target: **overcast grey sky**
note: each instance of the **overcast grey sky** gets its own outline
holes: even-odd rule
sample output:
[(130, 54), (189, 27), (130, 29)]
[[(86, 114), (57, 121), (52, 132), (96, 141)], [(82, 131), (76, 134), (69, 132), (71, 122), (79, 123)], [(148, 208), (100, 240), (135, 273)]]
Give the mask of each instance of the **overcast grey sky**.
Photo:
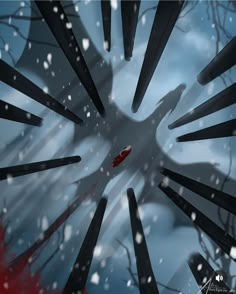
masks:
[[(131, 104), (142, 63), (155, 11), (150, 11), (139, 21), (135, 41), (135, 46), (132, 61), (126, 64), (120, 72), (114, 76), (112, 91), (112, 98), (120, 109), (128, 116), (136, 120), (143, 120), (151, 114), (162, 96), (182, 83), (187, 83), (185, 94), (192, 88), (191, 95), (184, 96), (175, 113), (165, 119), (157, 130), (156, 138), (158, 143), (174, 160), (186, 163), (203, 161), (220, 163), (219, 167), (223, 172), (227, 172), (229, 163), (228, 156), (228, 139), (207, 140), (199, 142), (185, 143), (176, 143), (175, 138), (179, 135), (199, 128), (199, 121), (176, 130), (169, 131), (167, 127), (170, 122), (193, 107), (208, 99), (224, 88), (221, 80), (217, 79), (205, 87), (196, 84), (196, 76), (201, 70), (215, 55), (215, 37), (214, 24), (208, 21), (206, 11), (206, 5), (203, 0), (193, 11), (178, 21), (178, 25), (184, 32), (177, 28), (174, 29), (139, 110), (137, 114), (131, 113)], [(192, 276), (185, 262), (191, 252), (200, 250), (197, 240), (197, 232), (191, 227), (175, 228), (173, 211), (166, 206), (149, 204), (142, 207), (144, 224), (147, 234), (147, 240), (152, 258), (154, 271), (158, 281), (168, 283), (179, 268), (183, 269), (182, 276), (169, 286), (184, 289), (184, 293), (197, 294), (198, 289), (196, 283), (192, 280), (190, 288), (188, 282)], [(115, 195), (113, 201), (121, 201), (123, 206), (114, 220), (112, 236), (106, 235), (99, 241), (97, 255), (94, 260), (89, 279), (93, 281), (94, 274), (99, 273), (99, 284), (92, 282), (88, 284), (88, 293), (138, 293), (137, 289), (130, 287), (129, 276), (127, 270), (127, 257), (121, 246), (114, 254), (108, 244), (114, 237), (118, 239), (123, 226), (127, 225), (128, 219), (127, 203), (122, 197), (126, 189), (125, 185), (119, 193)], [(82, 165), (83, 169), (75, 174), (73, 169), (63, 169), (57, 172), (51, 183), (60, 183), (59, 188), (54, 187), (48, 193), (48, 200), (40, 204), (45, 207), (39, 218), (42, 222), (43, 214), (50, 215), (49, 223), (65, 205), (65, 194), (67, 201), (75, 196), (76, 188), (71, 184), (63, 190), (62, 186), (87, 175), (98, 168), (109, 151), (111, 143), (89, 137), (74, 149), (70, 151), (70, 155), (77, 154), (85, 155), (88, 147), (95, 146), (100, 152), (99, 159), (86, 161), (89, 171)], [(99, 1), (83, 1), (78, 5), (80, 16), (87, 30), (98, 49), (107, 61), (111, 63), (113, 68), (123, 59), (122, 28), (119, 2), (113, 1), (112, 22), (112, 41), (111, 54), (104, 51), (102, 24)], [(33, 157), (34, 161), (53, 157), (62, 145), (71, 143), (73, 139), (74, 126), (67, 121), (52, 143), (48, 141)], [(38, 114), (43, 110), (30, 99), (0, 83), (1, 94), (0, 98)], [(0, 150), (23, 130), (24, 126), (1, 120), (0, 137)], [(0, 31), (17, 61), (23, 51), (25, 43), (21, 38), (14, 37), (10, 30), (0, 25)], [(205, 127), (229, 119), (230, 115), (235, 118), (235, 106), (201, 120), (200, 127)], [(88, 203), (84, 207), (80, 207), (77, 214), (71, 218), (69, 224), (76, 228), (76, 224), (80, 222), (86, 225), (86, 214), (94, 210), (94, 204)], [(51, 114), (46, 117), (46, 128), (42, 130), (36, 130), (34, 134), (40, 139), (46, 137), (50, 131), (60, 120), (56, 114)], [(0, 1), (0, 15), (11, 13), (18, 7), (20, 2), (13, 2)], [(56, 272), (59, 286), (63, 285), (71, 265), (68, 261), (63, 271)], [(25, 191), (21, 180), (16, 180), (15, 184), (8, 187), (8, 195), (13, 196), (17, 191)], [(226, 23), (227, 28), (235, 35), (235, 16), (229, 13)], [(140, 14), (146, 9), (155, 5), (157, 1), (141, 1)], [(135, 186), (139, 195), (143, 186), (143, 176), (138, 173)], [(48, 85), (33, 73), (28, 73), (42, 88)], [(27, 36), (30, 24), (19, 22), (20, 29)], [(24, 184), (35, 181), (39, 186), (43, 178), (30, 176)], [(2, 58), (11, 64), (5, 44), (2, 50)], [(132, 241), (130, 237), (124, 240), (133, 256)], [(46, 271), (43, 275), (43, 281), (50, 283), (51, 276)], [(118, 177), (106, 187), (108, 191), (118, 181)], [(68, 242), (75, 243), (78, 237), (74, 234)], [(31, 232), (23, 232), (26, 240), (30, 238)], [(236, 140), (231, 138), (232, 147), (235, 151)], [(231, 176), (236, 177), (236, 169), (234, 165)], [(103, 267), (103, 254), (112, 256), (106, 256), (106, 263)], [(32, 152), (36, 142), (29, 147), (28, 152)], [(21, 247), (17, 243), (13, 248), (20, 251)], [(222, 48), (226, 43), (226, 39), (222, 38), (221, 43)], [(1, 165), (8, 163), (10, 158), (6, 158)], [(59, 201), (55, 202), (54, 195), (58, 195)], [(53, 203), (55, 209), (49, 214)], [(69, 245), (65, 251), (69, 254)], [(134, 271), (136, 265), (133, 258)]]

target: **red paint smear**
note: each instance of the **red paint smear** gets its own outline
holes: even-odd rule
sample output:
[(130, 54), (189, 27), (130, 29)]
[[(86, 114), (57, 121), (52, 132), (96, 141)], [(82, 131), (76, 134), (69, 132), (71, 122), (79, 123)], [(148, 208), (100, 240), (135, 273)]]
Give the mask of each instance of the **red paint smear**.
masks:
[(121, 151), (113, 160), (112, 165), (114, 167), (116, 167), (121, 164), (130, 153), (132, 151), (132, 147), (130, 145), (128, 146), (122, 150)]
[[(0, 293), (3, 294), (62, 294), (62, 290), (48, 290), (43, 287), (40, 282), (40, 274), (38, 273), (32, 274), (26, 266), (25, 268), (25, 262), (19, 263), (15, 267), (14, 265), (14, 270), (9, 267), (7, 260), (13, 257), (9, 250), (5, 244), (5, 235), (1, 220), (0, 221)], [(85, 289), (81, 294), (89, 294)]]

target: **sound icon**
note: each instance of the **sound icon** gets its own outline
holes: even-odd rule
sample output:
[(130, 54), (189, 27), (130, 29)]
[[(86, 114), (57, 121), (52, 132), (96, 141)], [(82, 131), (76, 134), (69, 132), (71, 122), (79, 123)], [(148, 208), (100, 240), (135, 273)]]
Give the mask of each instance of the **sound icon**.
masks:
[(224, 279), (222, 275), (219, 274), (215, 276), (216, 281), (221, 282), (219, 281), (223, 281), (223, 279)]

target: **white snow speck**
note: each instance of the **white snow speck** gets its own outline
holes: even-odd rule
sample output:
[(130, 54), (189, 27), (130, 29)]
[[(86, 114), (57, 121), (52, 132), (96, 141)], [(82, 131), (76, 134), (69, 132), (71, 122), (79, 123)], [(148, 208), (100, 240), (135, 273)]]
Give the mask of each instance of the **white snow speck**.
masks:
[(90, 117), (90, 112), (88, 112), (87, 115), (87, 117)]
[(23, 239), (18, 239), (18, 242), (16, 242), (20, 245), (21, 245), (25, 242), (24, 241)]
[(71, 239), (72, 233), (72, 225), (67, 225), (65, 226), (64, 235), (65, 241), (67, 241)]
[(146, 16), (144, 14), (141, 19), (142, 25), (145, 25), (146, 23)]
[(49, 53), (47, 55), (47, 60), (49, 64), (52, 64), (52, 55), (53, 54)]
[(111, 7), (115, 10), (119, 9), (118, 8), (118, 1), (116, 0), (111, 0)]
[(82, 45), (84, 50), (86, 51), (89, 47), (90, 43), (89, 44), (89, 39), (83, 38), (82, 41)]
[(163, 188), (164, 187), (168, 187), (169, 183), (169, 178), (168, 177), (164, 177), (162, 183)]
[(6, 43), (4, 46), (5, 51), (8, 52), (9, 50), (9, 44)]
[(103, 46), (105, 50), (107, 50), (109, 46), (109, 43), (106, 41), (104, 41), (104, 46)]
[(49, 226), (48, 220), (46, 216), (45, 215), (42, 219), (42, 226), (41, 224), (42, 228), (43, 232), (44, 231), (48, 229), (48, 224)]
[(149, 235), (151, 231), (151, 226), (149, 226), (151, 225), (147, 226), (144, 230), (145, 235)]
[(106, 260), (102, 260), (101, 263), (101, 267), (104, 268), (105, 268), (106, 264)]
[(192, 212), (191, 217), (192, 221), (195, 221), (196, 219), (196, 213), (194, 212)]
[(143, 238), (142, 234), (141, 234), (138, 232), (137, 231), (135, 238), (136, 243), (139, 244), (141, 243)]
[(46, 71), (49, 67), (49, 65), (46, 60), (45, 62), (44, 60), (43, 65), (43, 66)]
[(215, 250), (216, 254), (219, 254), (220, 252), (220, 248), (218, 248)]
[(43, 89), (44, 93), (48, 94), (48, 87), (44, 86), (46, 87), (43, 87)]
[(127, 283), (127, 287), (130, 287), (131, 285), (131, 280), (128, 280)]
[(198, 271), (201, 271), (202, 269), (202, 264), (199, 264), (197, 268)]
[(96, 246), (94, 250), (94, 256), (98, 257), (99, 256), (101, 255), (102, 251), (102, 246)]
[(13, 178), (11, 174), (7, 174), (7, 183), (10, 184), (13, 182)]
[(96, 271), (93, 275), (92, 273), (91, 279), (91, 283), (98, 285), (99, 283), (100, 277), (98, 273)]
[(56, 289), (57, 287), (57, 282), (53, 282), (52, 287), (52, 289)]
[(215, 87), (215, 85), (213, 81), (212, 83), (210, 83), (207, 89), (207, 93), (210, 95), (212, 95)]
[(204, 277), (203, 281), (202, 282), (202, 283), (206, 283), (207, 281), (207, 277)]
[(236, 259), (236, 247), (231, 247), (230, 254), (230, 256), (234, 259)]
[(8, 289), (9, 287), (8, 283), (6, 281), (3, 285), (5, 289)]
[(67, 22), (66, 25), (67, 30), (68, 29), (72, 29), (72, 23), (71, 22)]

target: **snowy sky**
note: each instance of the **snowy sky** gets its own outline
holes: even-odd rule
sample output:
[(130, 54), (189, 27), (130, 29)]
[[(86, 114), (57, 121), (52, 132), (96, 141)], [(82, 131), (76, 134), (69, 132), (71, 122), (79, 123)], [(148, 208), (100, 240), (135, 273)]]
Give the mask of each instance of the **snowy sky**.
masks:
[[(219, 78), (204, 87), (197, 84), (196, 77), (201, 70), (215, 55), (215, 37), (214, 24), (208, 21), (204, 0), (193, 11), (178, 21), (178, 26), (182, 28), (185, 32), (175, 28), (172, 34), (151, 82), (139, 111), (136, 115), (131, 112), (131, 104), (138, 78), (137, 72), (140, 71), (155, 11), (150, 11), (139, 21), (132, 61), (125, 64), (121, 71), (114, 75), (112, 97), (119, 108), (127, 115), (135, 120), (142, 120), (149, 116), (156, 107), (157, 102), (168, 92), (176, 87), (181, 83), (187, 83), (187, 88), (182, 100), (174, 113), (165, 119), (156, 132), (157, 141), (163, 149), (175, 160), (186, 163), (203, 161), (219, 163), (219, 167), (223, 172), (227, 172), (229, 161), (227, 156), (229, 139), (206, 140), (201, 142), (183, 143), (176, 143), (175, 139), (178, 135), (226, 120), (230, 117), (235, 117), (235, 106), (231, 107), (204, 119), (178, 129), (169, 131), (168, 124), (190, 109), (208, 99), (225, 88)], [(155, 275), (160, 282), (167, 283), (185, 261), (186, 257), (194, 250), (199, 251), (196, 231), (191, 228), (174, 228), (173, 212), (168, 208), (157, 204), (142, 206), (144, 227), (147, 233), (147, 239), (154, 266)], [(138, 293), (137, 289), (130, 286), (128, 273), (125, 272), (126, 268), (127, 258), (121, 246), (115, 253), (109, 248), (109, 240), (113, 238), (104, 234), (98, 245), (97, 253), (92, 267), (88, 289), (93, 293), (104, 293), (104, 289), (109, 293), (115, 294), (124, 291)], [(81, 18), (90, 35), (98, 49), (107, 61), (111, 63), (114, 70), (123, 58), (122, 32), (120, 10), (120, 3), (113, 0), (112, 23), (112, 45), (110, 55), (104, 51), (102, 24), (99, 1), (84, 1), (78, 5)], [(31, 158), (35, 160), (54, 156), (62, 145), (73, 141), (74, 126), (68, 121), (54, 141), (47, 144), (36, 154)], [(86, 154), (87, 147), (95, 144), (101, 153), (100, 161), (89, 163), (90, 168), (89, 172), (82, 172), (75, 177), (84, 177), (97, 168), (109, 150), (109, 142), (87, 137), (72, 154)], [(35, 113), (39, 114), (44, 108), (37, 106), (28, 98), (1, 84), (1, 98)], [(9, 47), (17, 61), (26, 43), (18, 38), (18, 46), (14, 46), (14, 37), (8, 29), (0, 27), (1, 33), (5, 37), (7, 45), (1, 46), (2, 58), (10, 63), (7, 53)], [(47, 222), (51, 221), (64, 204), (65, 195), (72, 199), (76, 192), (75, 186), (71, 185), (60, 191), (62, 186), (49, 192), (50, 204), (55, 203), (53, 196), (57, 191), (59, 201)], [(25, 126), (2, 121), (0, 132), (0, 148), (4, 148), (5, 144), (22, 131)], [(120, 201), (124, 208), (115, 216), (114, 234), (118, 240), (123, 225), (128, 221), (127, 205), (124, 199), (119, 197), (124, 192), (126, 187), (117, 194), (114, 201)], [(185, 280), (191, 277), (191, 273), (185, 265), (181, 278), (173, 279), (176, 288), (184, 288), (184, 293), (198, 293), (196, 282), (192, 281), (190, 289)], [(72, 218), (69, 223), (73, 226), (80, 221), (86, 224), (86, 214), (94, 210), (93, 204), (88, 203), (86, 208), (80, 208), (77, 216)], [(44, 132), (37, 131), (38, 138), (44, 138), (59, 120), (57, 115), (51, 114), (46, 118), (48, 124)], [(19, 2), (0, 2), (0, 14), (11, 13), (19, 6)], [(227, 28), (233, 33), (235, 21), (233, 15), (229, 14), (226, 23)], [(140, 14), (146, 9), (155, 5), (156, 1), (141, 1)], [(57, 272), (61, 285), (66, 278), (66, 268), (68, 272), (71, 265), (69, 261), (63, 273)], [(9, 188), (9, 195), (13, 195), (22, 183), (17, 182)], [(142, 191), (143, 181), (142, 175), (137, 175), (137, 190)], [(68, 173), (62, 184), (73, 178), (73, 170), (64, 169)], [(41, 87), (47, 86), (41, 79), (28, 72)], [(20, 28), (27, 36), (29, 27), (26, 21)], [(124, 240), (133, 254), (131, 237)], [(58, 171), (51, 183), (56, 183), (63, 171)], [(103, 267), (104, 254), (113, 254), (107, 257), (107, 265)], [(0, 165), (8, 164), (10, 158), (6, 158)], [(236, 178), (236, 170), (234, 166), (231, 176)], [(234, 151), (236, 142), (232, 137), (231, 142)], [(44, 281), (50, 282), (46, 272), (44, 276)], [(226, 39), (222, 37), (221, 46), (226, 44)], [(108, 192), (115, 183), (110, 183), (107, 188)], [(26, 240), (31, 233), (24, 232)], [(27, 152), (34, 150), (32, 144)], [(36, 180), (33, 176), (26, 181)], [(45, 210), (48, 214), (49, 209), (45, 205)], [(71, 241), (75, 242), (75, 235)], [(171, 264), (174, 258), (175, 264)], [(99, 273), (99, 279), (96, 274)], [(126, 284), (123, 279), (127, 280)]]

